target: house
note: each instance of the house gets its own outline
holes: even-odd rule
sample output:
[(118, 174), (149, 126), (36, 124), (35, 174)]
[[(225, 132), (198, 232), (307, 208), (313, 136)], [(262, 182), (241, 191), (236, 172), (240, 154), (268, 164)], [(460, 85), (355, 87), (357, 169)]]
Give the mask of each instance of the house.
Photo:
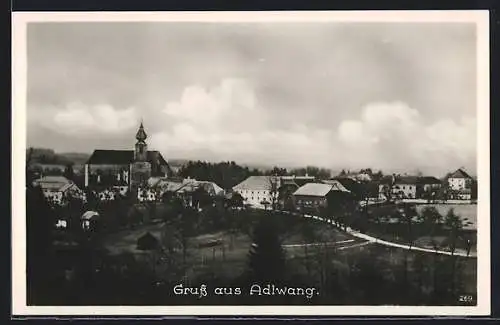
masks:
[(44, 176), (34, 181), (33, 185), (41, 188), (44, 195), (49, 202), (59, 205), (64, 204), (67, 198), (72, 197), (79, 198), (85, 200), (85, 195), (73, 182), (62, 176)]
[(159, 240), (153, 235), (149, 232), (147, 232), (142, 236), (138, 238), (137, 243), (137, 249), (139, 250), (148, 251), (157, 249), (160, 245)]
[(448, 189), (448, 199), (457, 200), (470, 200), (477, 197), (477, 183), (474, 178), (467, 173), (463, 168), (460, 168), (455, 171), (446, 175), (445, 179)]
[(443, 184), (443, 182), (437, 178), (432, 176), (423, 176), (418, 178), (417, 183), (417, 198), (422, 199), (431, 199), (436, 197)]
[(358, 181), (363, 182), (368, 182), (372, 181), (372, 177), (371, 172), (367, 172), (366, 170), (362, 170), (358, 172), (353, 172), (349, 171), (347, 172), (343, 171), (337, 176), (344, 179), (347, 178)]
[(177, 191), (180, 193), (194, 193), (197, 189), (201, 188), (207, 192), (211, 196), (217, 196), (224, 195), (225, 191), (219, 186), (215, 182), (205, 181), (201, 181), (194, 179), (188, 178), (183, 180), (182, 187)]
[(150, 202), (157, 200), (157, 197), (158, 195), (156, 190), (149, 188), (144, 188), (140, 187), (137, 191), (137, 198), (139, 202), (145, 202), (143, 201)]
[(278, 191), (280, 184), (280, 179), (276, 176), (250, 176), (244, 181), (233, 187), (233, 191), (239, 194), (243, 197), (245, 203), (258, 208), (265, 208), (269, 204), (276, 202), (278, 199)]
[(379, 184), (379, 198), (387, 198), (388, 195), (394, 198), (403, 199), (415, 199), (417, 196), (417, 191), (418, 181), (419, 177), (415, 176), (400, 175), (384, 176)]
[(299, 176), (292, 175), (288, 176), (279, 176), (278, 197), (278, 202), (279, 206), (283, 208), (286, 206), (291, 207), (293, 204), (293, 199), (292, 195), (296, 190), (307, 183), (317, 182), (316, 178), (312, 176)]
[(138, 198), (140, 201), (147, 200), (154, 200), (162, 198), (166, 195), (174, 196), (182, 198), (187, 205), (193, 205), (193, 195), (200, 190), (204, 190), (210, 197), (223, 196), (226, 192), (214, 182), (206, 181), (201, 181), (189, 178), (184, 179), (168, 178), (150, 178), (147, 182), (149, 189), (138, 192)]
[(449, 189), (453, 191), (458, 191), (469, 188), (470, 189), (473, 178), (462, 169), (460, 169), (462, 168), (458, 169), (454, 172), (448, 175), (447, 176), (447, 181)]
[(414, 176), (400, 176), (395, 178), (395, 182), (393, 186), (393, 194), (395, 194), (397, 198), (406, 199), (415, 199), (417, 196), (417, 191), (418, 177)]
[(338, 176), (331, 179), (332, 180), (328, 180), (322, 181), (327, 184), (334, 182), (339, 182), (355, 196), (357, 200), (376, 199), (379, 195), (379, 188), (377, 182), (368, 182), (345, 176)]
[(352, 198), (352, 193), (348, 190), (338, 181), (332, 181), (327, 184), (323, 183), (308, 183), (302, 186), (293, 193), (294, 202), (297, 209), (301, 211), (314, 210), (322, 208), (332, 207), (332, 204), (336, 204), (339, 200), (350, 199)]
[(152, 176), (168, 176), (172, 173), (167, 162), (158, 151), (149, 151), (146, 141), (147, 137), (142, 122), (136, 135), (136, 142), (134, 150), (95, 150), (85, 164), (85, 187), (108, 186), (108, 187), (125, 186), (136, 191), (138, 186), (146, 181)]

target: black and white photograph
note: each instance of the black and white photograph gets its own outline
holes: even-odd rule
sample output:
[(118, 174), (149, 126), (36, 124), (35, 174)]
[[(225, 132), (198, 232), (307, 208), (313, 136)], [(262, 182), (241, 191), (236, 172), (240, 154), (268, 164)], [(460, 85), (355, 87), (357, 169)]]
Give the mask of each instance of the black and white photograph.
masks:
[(86, 13), (21, 13), (13, 15), (13, 300), (13, 309), (21, 314), (98, 314), (183, 315), (205, 314), (356, 315), (484, 315), (490, 313), (489, 226), (489, 58), (488, 11), (386, 12), (366, 12)]

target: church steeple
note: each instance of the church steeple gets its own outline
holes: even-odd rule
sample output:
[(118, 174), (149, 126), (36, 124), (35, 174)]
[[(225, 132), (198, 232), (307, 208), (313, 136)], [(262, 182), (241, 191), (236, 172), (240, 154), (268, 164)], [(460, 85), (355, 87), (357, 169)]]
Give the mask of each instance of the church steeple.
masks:
[(147, 139), (147, 135), (145, 131), (144, 130), (143, 123), (141, 119), (141, 123), (139, 128), (136, 134), (136, 139), (143, 142)]
[(136, 139), (137, 141), (135, 145), (134, 158), (135, 161), (147, 161), (147, 145), (145, 141), (147, 139), (147, 135), (144, 129), (143, 123), (141, 119), (141, 123), (139, 128), (136, 134)]

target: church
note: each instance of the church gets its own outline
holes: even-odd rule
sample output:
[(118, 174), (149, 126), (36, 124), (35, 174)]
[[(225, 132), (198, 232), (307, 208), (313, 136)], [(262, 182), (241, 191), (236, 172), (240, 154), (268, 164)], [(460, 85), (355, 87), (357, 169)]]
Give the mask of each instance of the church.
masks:
[(136, 135), (136, 141), (134, 150), (95, 150), (85, 164), (85, 188), (104, 189), (114, 188), (118, 189), (122, 192), (132, 191), (145, 184), (150, 177), (167, 177), (171, 176), (172, 172), (169, 165), (159, 151), (149, 151), (146, 141), (147, 136), (142, 121)]

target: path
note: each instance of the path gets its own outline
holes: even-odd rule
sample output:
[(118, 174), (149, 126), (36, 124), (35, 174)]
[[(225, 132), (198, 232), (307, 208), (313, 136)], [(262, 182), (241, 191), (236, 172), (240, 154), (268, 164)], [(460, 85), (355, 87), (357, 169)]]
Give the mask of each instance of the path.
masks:
[[(437, 250), (418, 247), (414, 246), (410, 247), (409, 245), (400, 244), (383, 240), (351, 229), (349, 226), (347, 229), (340, 229), (355, 237), (366, 240), (366, 241), (383, 245), (393, 247), (409, 250), (440, 254), (445, 255), (451, 255), (471, 258), (475, 258), (477, 257), (476, 253), (472, 252), (468, 255), (465, 250), (457, 249), (453, 254), (448, 251)], [(324, 218), (318, 216), (308, 215), (304, 215), (305, 218), (310, 218), (332, 224), (334, 224), (332, 220)]]
[(287, 248), (310, 247), (319, 247), (317, 246), (325, 247), (325, 246), (329, 247), (336, 246), (337, 251), (338, 250), (343, 250), (351, 248), (354, 248), (362, 246), (373, 243), (365, 240), (364, 239), (361, 243), (358, 239), (348, 239), (350, 240), (346, 240), (331, 242), (310, 243), (292, 244), (288, 244), (282, 245), (283, 248)]

